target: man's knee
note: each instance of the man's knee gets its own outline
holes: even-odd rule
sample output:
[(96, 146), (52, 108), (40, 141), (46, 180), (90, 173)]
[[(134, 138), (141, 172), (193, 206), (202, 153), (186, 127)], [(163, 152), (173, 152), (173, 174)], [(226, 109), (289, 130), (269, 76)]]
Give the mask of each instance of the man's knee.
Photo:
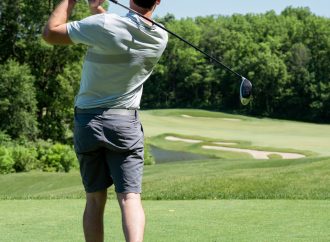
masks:
[(120, 204), (120, 205), (124, 205), (128, 203), (141, 203), (141, 195), (137, 193), (117, 193), (117, 197), (118, 201)]
[(104, 207), (105, 204), (107, 199), (107, 190), (105, 190), (101, 191), (92, 193), (86, 193), (86, 196), (87, 204), (94, 207), (100, 207), (100, 208)]

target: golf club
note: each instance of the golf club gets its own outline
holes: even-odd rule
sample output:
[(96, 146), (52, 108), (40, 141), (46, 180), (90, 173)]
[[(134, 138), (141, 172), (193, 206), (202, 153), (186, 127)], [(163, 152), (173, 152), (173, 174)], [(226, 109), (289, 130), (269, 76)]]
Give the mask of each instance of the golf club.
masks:
[(230, 72), (239, 77), (240, 77), (241, 81), (240, 90), (240, 100), (242, 104), (243, 105), (247, 105), (251, 101), (252, 95), (252, 84), (249, 80), (230, 68), (209, 54), (199, 48), (186, 40), (175, 33), (167, 29), (162, 25), (148, 18), (128, 7), (120, 3), (116, 0), (108, 0), (108, 1), (116, 4), (121, 7), (126, 9), (136, 14), (142, 18), (150, 22), (160, 28), (164, 30), (170, 34), (174, 36), (188, 45), (203, 54), (211, 60), (223, 67)]

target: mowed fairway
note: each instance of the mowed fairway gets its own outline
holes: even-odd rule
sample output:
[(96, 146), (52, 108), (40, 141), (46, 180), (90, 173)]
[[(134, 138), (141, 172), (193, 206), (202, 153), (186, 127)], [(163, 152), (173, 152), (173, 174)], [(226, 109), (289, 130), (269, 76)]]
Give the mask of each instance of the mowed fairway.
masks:
[(142, 113), (142, 118), (145, 128), (145, 132), (147, 136), (154, 136), (166, 133), (177, 133), (183, 135), (194, 135), (211, 138), (220, 139), (237, 140), (248, 141), (257, 146), (293, 149), (313, 151), (323, 156), (330, 156), (330, 125), (322, 125), (282, 120), (264, 119), (253, 118), (244, 116), (226, 114), (222, 113), (197, 110), (185, 110), (180, 109), (176, 110), (160, 110), (146, 111)]
[[(234, 200), (216, 201), (144, 201), (147, 221), (145, 241), (150, 242), (183, 242), (248, 241), (284, 241), (325, 242), (330, 240), (330, 222), (329, 217), (330, 203), (326, 201), (300, 201), (260, 200), (240, 201)], [(12, 201), (0, 201), (0, 227), (1, 241), (25, 241), (32, 242), (41, 241), (74, 242), (84, 241), (81, 223), (81, 216), (84, 206), (84, 200), (70, 200), (34, 200)], [(109, 200), (106, 209), (105, 220), (106, 234), (106, 241), (124, 242), (120, 224), (120, 214), (118, 206), (114, 200)]]
[[(330, 126), (278, 120), (262, 119), (197, 110), (154, 110), (141, 112), (145, 133), (150, 144), (166, 150), (185, 151), (210, 156), (210, 158), (199, 160), (174, 161), (145, 167), (143, 186), (144, 207), (147, 215), (146, 242), (172, 241), (177, 242), (194, 241), (330, 241), (330, 152)], [(0, 175), (0, 241), (83, 241), (81, 222), (81, 216), (84, 206), (84, 195), (78, 171), (67, 173), (48, 173), (36, 172), (4, 175)], [(274, 155), (270, 160), (257, 160), (246, 154), (222, 151), (204, 150), (202, 144), (211, 144), (216, 141), (233, 143), (240, 148), (301, 153), (307, 158), (288, 160), (284, 160)], [(109, 194), (110, 198), (106, 215), (106, 241), (124, 241), (120, 225), (120, 213), (111, 188)], [(202, 143), (190, 143), (165, 140), (168, 135), (195, 140), (200, 139)]]

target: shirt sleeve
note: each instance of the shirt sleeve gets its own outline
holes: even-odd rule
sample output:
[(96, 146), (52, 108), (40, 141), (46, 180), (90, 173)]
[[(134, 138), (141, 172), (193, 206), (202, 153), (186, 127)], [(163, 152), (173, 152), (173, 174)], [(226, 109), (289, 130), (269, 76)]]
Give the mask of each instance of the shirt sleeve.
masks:
[(93, 15), (84, 19), (79, 21), (75, 21), (67, 23), (67, 29), (69, 36), (73, 43), (78, 44), (80, 43), (83, 44), (91, 46), (95, 45), (100, 36), (103, 34), (104, 28), (103, 28), (105, 20), (104, 14), (96, 14), (98, 15)]

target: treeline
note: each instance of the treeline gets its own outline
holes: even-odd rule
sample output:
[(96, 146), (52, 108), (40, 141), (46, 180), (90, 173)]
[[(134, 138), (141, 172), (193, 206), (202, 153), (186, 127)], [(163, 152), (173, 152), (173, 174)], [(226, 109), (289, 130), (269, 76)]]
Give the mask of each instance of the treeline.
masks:
[[(209, 53), (251, 80), (254, 85), (254, 99), (250, 106), (244, 107), (240, 105), (238, 95), (240, 80), (228, 72), (205, 59), (202, 55), (175, 38), (170, 38), (167, 49), (149, 81), (145, 84), (142, 108), (200, 108), (243, 113), (254, 115), (321, 122), (329, 122), (330, 114), (330, 19), (316, 16), (305, 8), (288, 8), (278, 15), (274, 12), (256, 15), (211, 16), (177, 20), (172, 14), (157, 20), (164, 25)], [(41, 38), (42, 29), (58, 0), (41, 1), (23, 0), (5, 0), (0, 2), (0, 131), (14, 140), (19, 139), (35, 140), (42, 139), (71, 144), (71, 135), (74, 97), (78, 90), (82, 64), (86, 47), (81, 45), (65, 47), (47, 45)], [(87, 6), (81, 0), (73, 14), (72, 19), (81, 19), (89, 14)]]
[(262, 14), (200, 17), (193, 19), (187, 19), (177, 20), (170, 15), (159, 20), (170, 29), (190, 41), (252, 81), (254, 87), (253, 94), (254, 98), (252, 104), (243, 108), (239, 101), (239, 88), (240, 80), (227, 71), (206, 59), (202, 55), (175, 38), (170, 39), (166, 52), (150, 81), (146, 82), (143, 103), (144, 108), (162, 108), (185, 107), (242, 112), (253, 115), (318, 122), (330, 122), (330, 19), (316, 16), (307, 8), (294, 8), (288, 7), (279, 16), (273, 11)]

